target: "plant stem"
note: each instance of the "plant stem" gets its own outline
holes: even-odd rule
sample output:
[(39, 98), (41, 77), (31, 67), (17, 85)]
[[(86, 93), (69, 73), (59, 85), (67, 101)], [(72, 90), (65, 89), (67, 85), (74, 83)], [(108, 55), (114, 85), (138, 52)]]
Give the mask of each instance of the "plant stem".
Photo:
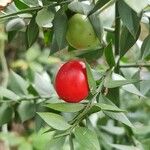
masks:
[(5, 100), (7, 99), (0, 100), (0, 103), (12, 103), (10, 102), (15, 103), (19, 103), (23, 101), (28, 101), (32, 100), (35, 101), (39, 99), (40, 99), (44, 100), (41, 102), (45, 101), (44, 102), (50, 99), (52, 97), (44, 97), (40, 96), (36, 96), (34, 97), (22, 97), (16, 100)]
[[(115, 57), (119, 56), (120, 54), (120, 18), (118, 10), (118, 1), (116, 1), (115, 6)], [(119, 108), (120, 104), (120, 92), (119, 88), (114, 88), (112, 92), (115, 92), (115, 103)], [(117, 64), (114, 70), (115, 73), (119, 74), (120, 72), (119, 63), (119, 59), (117, 63)], [(117, 136), (114, 136), (114, 143), (118, 143), (118, 139)], [(118, 121), (116, 121), (114, 123), (116, 127), (118, 125)]]
[[(0, 58), (2, 66), (3, 74), (3, 78), (2, 85), (3, 87), (7, 87), (8, 79), (9, 74), (8, 71), (7, 63), (6, 58), (4, 54), (4, 50), (3, 53), (1, 47), (3, 45), (0, 46), (1, 51)], [(1, 44), (1, 43), (0, 42), (0, 44)]]
[(72, 133), (69, 137), (70, 150), (74, 150), (74, 147)]
[[(114, 33), (115, 37), (115, 46), (114, 44), (115, 51), (114, 51), (116, 59), (118, 56), (119, 58), (120, 52), (120, 18), (118, 10), (118, 1), (116, 1), (115, 6), (115, 29)], [(119, 87), (115, 88), (113, 88), (108, 90), (108, 92), (107, 96), (115, 105), (119, 107), (120, 105), (120, 98)], [(119, 74), (120, 71), (119, 66), (119, 59), (114, 69), (114, 72), (117, 74)]]
[(95, 0), (94, 0), (92, 2), (95, 6), (96, 2)]
[(112, 5), (116, 2), (116, 0), (112, 0), (107, 3), (102, 7), (100, 9), (98, 12), (98, 14), (99, 14), (106, 9)]
[[(70, 124), (73, 124), (73, 126), (76, 126), (82, 120), (82, 118), (88, 112), (92, 105), (91, 105), (91, 102), (90, 102), (86, 106), (83, 111), (78, 114), (77, 114), (77, 116), (75, 116), (73, 120), (71, 120)], [(75, 125), (74, 125), (75, 124)]]
[(6, 15), (1, 16), (0, 19), (2, 19), (12, 17), (17, 15), (22, 14), (33, 12), (39, 10), (40, 10), (44, 7), (39, 6), (37, 7), (33, 7), (21, 10), (17, 12)]
[(133, 67), (135, 68), (138, 67), (136, 68), (140, 67), (138, 68), (145, 67), (150, 67), (150, 64), (126, 64), (124, 65), (119, 65), (120, 68), (132, 68)]
[(0, 16), (0, 19), (2, 19), (16, 16), (16, 15), (28, 13), (33, 13), (34, 11), (38, 11), (44, 8), (50, 7), (54, 7), (57, 6), (71, 2), (71, 0), (67, 0), (59, 3), (53, 3), (48, 5), (33, 7), (25, 9), (22, 10), (11, 14)]
[(148, 18), (149, 20), (149, 35), (150, 33), (150, 17)]
[(117, 57), (120, 53), (120, 49), (119, 51), (120, 47), (120, 18), (118, 10), (118, 2), (117, 0), (115, 7), (115, 54)]
[[(1, 35), (3, 35), (2, 39), (0, 39), (0, 59), (2, 67), (2, 80), (3, 78), (1, 85), (1, 86), (6, 87), (7, 87), (9, 74), (8, 69), (7, 63), (5, 55), (5, 40), (4, 36), (5, 38), (4, 25), (2, 24), (0, 24), (0, 31)], [(5, 134), (6, 133), (8, 132), (8, 128), (7, 124), (5, 124), (2, 126), (2, 130)], [(5, 148), (8, 150), (9, 150), (9, 145), (7, 141), (5, 141)]]
[[(116, 57), (120, 55), (120, 18), (118, 10), (118, 1), (116, 1), (115, 6), (115, 55)], [(118, 92), (114, 94), (117, 94), (117, 98), (118, 97), (116, 101), (116, 104), (119, 108), (120, 103), (119, 96), (120, 95), (119, 92), (119, 88), (116, 88), (116, 92)], [(114, 70), (115, 72), (115, 73), (119, 74), (120, 70), (119, 72), (119, 60)]]
[(112, 28), (104, 27), (104, 31), (109, 32), (115, 33), (113, 32), (115, 32), (114, 28)]

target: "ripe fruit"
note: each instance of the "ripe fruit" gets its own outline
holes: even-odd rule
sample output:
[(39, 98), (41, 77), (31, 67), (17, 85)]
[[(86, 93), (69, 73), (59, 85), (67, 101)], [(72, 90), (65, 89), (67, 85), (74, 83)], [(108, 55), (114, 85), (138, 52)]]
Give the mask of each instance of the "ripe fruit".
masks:
[(67, 102), (74, 103), (75, 103), (79, 102), (87, 97), (89, 92), (88, 81), (87, 82), (86, 68), (84, 62), (79, 60), (71, 60), (63, 65), (58, 72), (56, 76), (55, 83), (55, 88), (57, 93), (60, 98)]
[(90, 49), (98, 47), (99, 41), (90, 22), (88, 18), (87, 17), (87, 16), (79, 14), (75, 14), (75, 15), (71, 17), (68, 23), (68, 28), (66, 36), (66, 38), (69, 44), (73, 47), (77, 49)]

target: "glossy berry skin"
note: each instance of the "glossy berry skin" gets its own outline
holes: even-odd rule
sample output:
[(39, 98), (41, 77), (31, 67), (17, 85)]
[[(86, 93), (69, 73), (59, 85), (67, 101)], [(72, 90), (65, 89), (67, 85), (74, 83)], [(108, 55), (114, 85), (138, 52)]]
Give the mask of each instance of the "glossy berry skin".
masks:
[(72, 60), (62, 65), (62, 66), (59, 70), (56, 76), (55, 83), (55, 88), (57, 93), (60, 98), (67, 102), (73, 103), (77, 103), (81, 101), (87, 97), (89, 92), (89, 88), (88, 83), (86, 72), (86, 67), (84, 62), (80, 60)]

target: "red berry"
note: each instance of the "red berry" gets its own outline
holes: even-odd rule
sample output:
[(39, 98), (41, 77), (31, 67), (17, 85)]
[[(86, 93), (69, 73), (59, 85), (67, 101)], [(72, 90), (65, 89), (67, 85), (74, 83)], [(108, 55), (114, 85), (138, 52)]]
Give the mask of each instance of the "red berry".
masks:
[(58, 72), (56, 76), (55, 83), (55, 88), (57, 93), (60, 98), (67, 102), (74, 103), (75, 103), (79, 102), (87, 97), (89, 92), (89, 88), (87, 78), (86, 71), (86, 67), (84, 62), (80, 60), (72, 60), (62, 65), (62, 66)]

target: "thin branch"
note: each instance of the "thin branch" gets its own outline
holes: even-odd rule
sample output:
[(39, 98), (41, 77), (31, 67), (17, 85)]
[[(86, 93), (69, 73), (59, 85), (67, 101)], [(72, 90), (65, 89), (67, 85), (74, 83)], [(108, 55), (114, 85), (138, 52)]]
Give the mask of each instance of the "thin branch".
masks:
[[(0, 59), (2, 67), (2, 74), (3, 72), (2, 78), (3, 76), (2, 86), (6, 88), (7, 87), (9, 74), (7, 63), (5, 55), (5, 38), (4, 39), (0, 39)], [(2, 127), (2, 131), (5, 133), (9, 132), (8, 131), (8, 125), (6, 124), (5, 123)], [(4, 26), (4, 25), (1, 24), (0, 27), (0, 31), (3, 36), (3, 33), (5, 37)], [(7, 141), (4, 142), (7, 150), (9, 150), (9, 145)]]
[(104, 27), (104, 29), (106, 32), (110, 32), (114, 33), (115, 31), (115, 29), (113, 28)]
[(72, 133), (69, 137), (69, 140), (70, 150), (74, 150), (74, 147)]
[(116, 6), (115, 11), (115, 54), (117, 57), (120, 53), (120, 18), (118, 10), (118, 2), (116, 2), (116, 4), (115, 8)]
[(27, 101), (34, 100), (35, 101), (40, 99), (44, 101), (46, 101), (50, 99), (52, 97), (44, 97), (40, 96), (37, 96), (33, 97), (21, 97), (20, 99), (14, 100), (10, 100), (4, 99), (0, 100), (0, 103), (19, 103), (23, 101)]
[[(115, 6), (115, 57), (120, 56), (120, 17), (118, 9), (118, 1), (116, 1)], [(116, 98), (114, 102), (119, 108), (120, 104), (120, 91), (118, 87), (114, 89), (115, 91)], [(114, 69), (115, 73), (119, 73), (118, 74), (120, 73), (119, 62), (120, 61), (118, 61), (115, 68)], [(115, 135), (114, 138), (114, 143), (117, 143), (118, 139)], [(118, 121), (116, 121), (113, 123), (117, 126), (118, 125)]]
[(150, 17), (148, 18), (149, 20), (149, 35), (150, 33)]
[(116, 2), (116, 0), (112, 0), (107, 3), (102, 7), (100, 9), (98, 12), (98, 14), (99, 14), (106, 9), (112, 5)]
[(148, 67), (150, 67), (150, 64), (126, 64), (124, 65), (119, 65), (120, 68), (133, 68), (131, 67), (135, 68)]
[(71, 0), (67, 0), (59, 3), (55, 3), (47, 5), (34, 7), (29, 8), (21, 10), (17, 12), (11, 14), (5, 15), (0, 16), (0, 19), (8, 18), (11, 17), (21, 14), (29, 13), (33, 13), (34, 11), (38, 11), (44, 8), (51, 7), (60, 6), (58, 5), (66, 4), (70, 2), (71, 2)]

